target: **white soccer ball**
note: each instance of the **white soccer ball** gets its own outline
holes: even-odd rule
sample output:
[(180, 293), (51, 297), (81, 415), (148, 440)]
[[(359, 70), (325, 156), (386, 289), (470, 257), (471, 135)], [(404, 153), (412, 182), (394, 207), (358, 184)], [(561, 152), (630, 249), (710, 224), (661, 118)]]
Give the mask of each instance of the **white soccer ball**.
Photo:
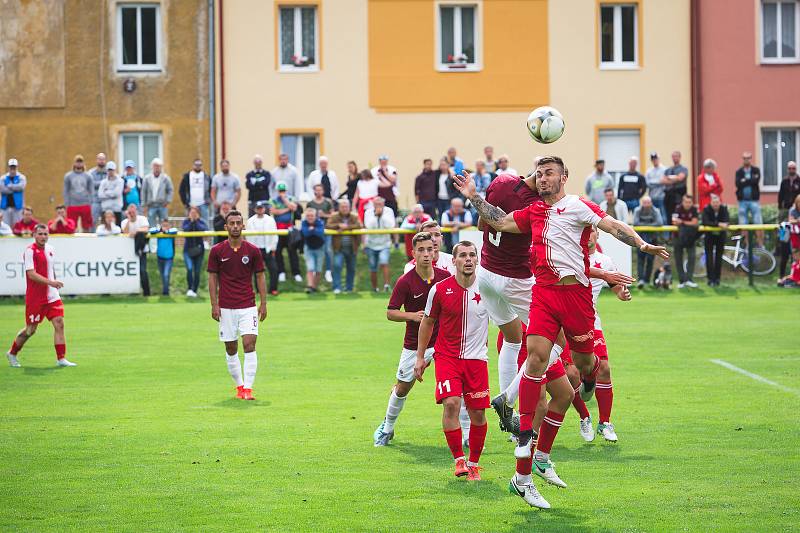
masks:
[(565, 123), (562, 115), (557, 109), (547, 106), (542, 106), (532, 111), (528, 117), (527, 122), (527, 128), (530, 135), (535, 141), (544, 144), (548, 144), (556, 141), (562, 136), (565, 128)]

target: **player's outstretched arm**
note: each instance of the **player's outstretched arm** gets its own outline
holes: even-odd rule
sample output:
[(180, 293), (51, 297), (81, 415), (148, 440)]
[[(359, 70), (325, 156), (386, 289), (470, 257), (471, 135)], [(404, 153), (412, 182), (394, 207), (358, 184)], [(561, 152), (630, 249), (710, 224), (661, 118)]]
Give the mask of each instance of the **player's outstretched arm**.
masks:
[(617, 239), (622, 242), (638, 249), (646, 253), (659, 256), (665, 259), (669, 259), (669, 253), (665, 247), (653, 245), (645, 242), (637, 232), (632, 227), (625, 223), (617, 220), (609, 216), (605, 216), (598, 225), (598, 228), (610, 234)]
[(521, 233), (512, 214), (508, 214), (500, 208), (490, 204), (478, 194), (474, 181), (470, 172), (464, 170), (462, 175), (453, 175), (454, 185), (465, 197), (469, 199), (483, 221), (498, 231), (509, 233)]
[(627, 285), (616, 285), (611, 287), (612, 292), (614, 292), (621, 301), (631, 301), (632, 297), (631, 293)]
[(611, 287), (619, 285), (629, 285), (635, 283), (636, 279), (628, 275), (618, 271), (608, 271), (595, 267), (590, 267), (589, 277), (592, 278), (602, 279), (604, 281)]
[(418, 343), (417, 358), (414, 369), (414, 375), (417, 380), (421, 382), (423, 381), (423, 375), (427, 365), (425, 364), (424, 355), (431, 338), (436, 320), (430, 317), (424, 317), (421, 322), (418, 333)]

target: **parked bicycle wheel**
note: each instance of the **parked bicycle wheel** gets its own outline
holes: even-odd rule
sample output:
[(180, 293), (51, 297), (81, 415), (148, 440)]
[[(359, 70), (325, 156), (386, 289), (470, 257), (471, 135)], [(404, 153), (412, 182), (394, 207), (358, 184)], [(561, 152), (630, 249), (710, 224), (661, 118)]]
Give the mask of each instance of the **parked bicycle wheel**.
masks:
[(750, 272), (751, 267), (752, 265), (753, 274), (759, 276), (767, 275), (773, 272), (776, 267), (776, 258), (769, 252), (761, 248), (755, 248), (753, 252), (752, 262), (749, 261), (747, 250), (741, 250), (740, 255), (741, 267), (746, 272)]

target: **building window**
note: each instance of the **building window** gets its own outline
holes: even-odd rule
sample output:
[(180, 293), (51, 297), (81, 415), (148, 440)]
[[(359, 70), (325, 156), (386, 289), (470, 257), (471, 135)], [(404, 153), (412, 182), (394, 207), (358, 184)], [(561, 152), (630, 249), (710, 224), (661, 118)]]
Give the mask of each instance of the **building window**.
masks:
[(287, 71), (318, 71), (318, 41), (317, 6), (304, 6), (302, 7), (280, 7), (279, 40), (280, 70)]
[(118, 16), (117, 31), (117, 71), (161, 71), (161, 29), (160, 8), (159, 4), (119, 4), (117, 11)]
[(605, 159), (605, 170), (614, 177), (616, 183), (619, 177), (628, 170), (628, 162), (632, 156), (639, 158), (641, 152), (640, 145), (641, 130), (637, 129), (598, 129), (597, 146), (598, 159)]
[(761, 130), (762, 144), (762, 157), (763, 167), (762, 190), (767, 191), (778, 191), (780, 183), (786, 171), (788, 161), (797, 161), (797, 156), (800, 151), (800, 129), (794, 128), (766, 128)]
[(638, 17), (636, 5), (620, 4), (605, 4), (600, 6), (600, 68), (621, 69), (638, 67)]
[(124, 169), (124, 162), (131, 159), (136, 165), (137, 174), (143, 176), (151, 172), (151, 161), (157, 157), (162, 158), (162, 136), (160, 132), (148, 132), (140, 133), (131, 132), (120, 134), (119, 141), (119, 152), (120, 156), (117, 164), (121, 173)]
[(480, 28), (479, 23), (480, 13), (478, 5), (459, 5), (443, 3), (437, 6), (438, 19), (437, 58), (437, 70), (444, 71), (473, 71), (480, 70)]
[(319, 134), (315, 133), (282, 133), (280, 136), (280, 152), (288, 155), (290, 163), (294, 165), (303, 176), (308, 176), (316, 167), (320, 151), (319, 142)]
[(800, 58), (798, 52), (800, 45), (800, 7), (797, 0), (786, 1), (762, 0), (761, 5), (762, 30), (761, 37), (762, 62), (774, 63), (797, 62)]

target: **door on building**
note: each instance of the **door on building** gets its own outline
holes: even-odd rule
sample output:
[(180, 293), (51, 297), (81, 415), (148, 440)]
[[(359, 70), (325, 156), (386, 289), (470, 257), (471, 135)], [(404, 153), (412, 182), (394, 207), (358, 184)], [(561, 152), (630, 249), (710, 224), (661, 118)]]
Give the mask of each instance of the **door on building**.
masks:
[(628, 170), (628, 164), (630, 157), (634, 156), (639, 158), (641, 152), (640, 137), (641, 133), (639, 129), (605, 129), (601, 128), (598, 132), (597, 145), (598, 158), (606, 161), (605, 167), (606, 171), (614, 177), (616, 183), (621, 175)]
[(280, 138), (281, 152), (288, 154), (290, 163), (295, 166), (305, 179), (317, 166), (317, 162), (319, 157), (319, 134), (315, 133), (281, 133)]
[(162, 152), (162, 136), (160, 132), (128, 132), (120, 134), (119, 147), (120, 161), (118, 161), (118, 168), (124, 169), (124, 161), (131, 160), (136, 164), (137, 174), (143, 177), (151, 172), (151, 163), (153, 159), (157, 157), (163, 159)]

